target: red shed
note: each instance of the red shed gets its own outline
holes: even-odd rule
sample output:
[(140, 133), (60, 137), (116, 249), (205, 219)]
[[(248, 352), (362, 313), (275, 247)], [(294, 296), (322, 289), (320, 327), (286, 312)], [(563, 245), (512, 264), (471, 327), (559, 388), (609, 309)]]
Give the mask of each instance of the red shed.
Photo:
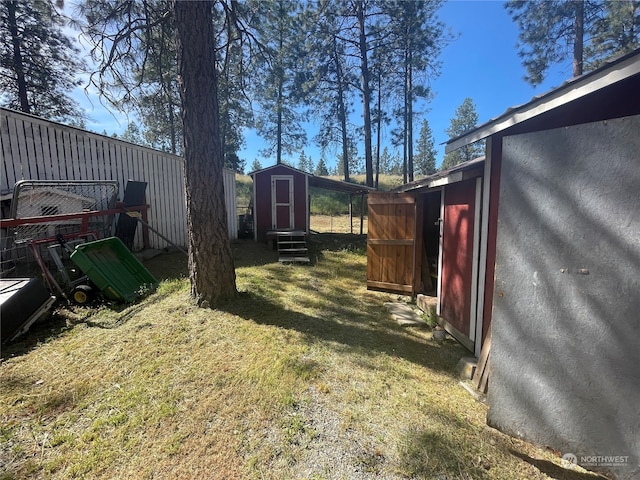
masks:
[(309, 233), (309, 174), (305, 172), (283, 164), (279, 164), (250, 173), (253, 179), (254, 217), (254, 229), (256, 241), (266, 241), (268, 232), (276, 230), (293, 230)]

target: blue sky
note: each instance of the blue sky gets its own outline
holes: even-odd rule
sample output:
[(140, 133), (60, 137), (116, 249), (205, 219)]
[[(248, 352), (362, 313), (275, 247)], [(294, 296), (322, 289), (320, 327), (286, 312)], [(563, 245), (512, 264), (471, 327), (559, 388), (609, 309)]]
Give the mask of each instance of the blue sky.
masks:
[[(544, 83), (534, 88), (523, 80), (525, 72), (516, 51), (518, 29), (508, 14), (502, 1), (470, 0), (448, 1), (440, 11), (440, 18), (456, 37), (443, 51), (440, 57), (442, 64), (441, 75), (430, 83), (435, 96), (427, 105), (418, 105), (417, 110), (426, 112), (415, 120), (414, 138), (417, 139), (422, 118), (426, 117), (431, 127), (438, 149), (437, 162), (441, 162), (444, 149), (443, 143), (448, 139), (445, 130), (458, 107), (467, 96), (474, 100), (481, 124), (503, 112), (509, 107), (525, 103), (535, 96), (558, 86), (571, 77), (571, 66), (570, 61), (553, 69)], [(90, 129), (99, 132), (122, 133), (127, 125), (127, 119), (114, 114), (116, 118), (101, 107), (94, 91), (90, 96), (92, 108), (83, 92), (75, 96), (88, 111), (93, 120), (87, 122)], [(262, 141), (254, 132), (248, 131), (246, 135), (246, 144), (239, 156), (245, 160), (249, 171), (254, 158), (258, 158), (263, 167), (273, 164), (273, 160), (261, 158), (257, 152), (263, 148)], [(321, 155), (318, 148), (310, 144), (303, 151), (317, 163)], [(335, 155), (327, 152), (325, 159), (329, 165), (335, 166)], [(310, 141), (317, 132), (312, 123), (307, 130)], [(291, 160), (296, 162), (299, 155), (293, 155)]]

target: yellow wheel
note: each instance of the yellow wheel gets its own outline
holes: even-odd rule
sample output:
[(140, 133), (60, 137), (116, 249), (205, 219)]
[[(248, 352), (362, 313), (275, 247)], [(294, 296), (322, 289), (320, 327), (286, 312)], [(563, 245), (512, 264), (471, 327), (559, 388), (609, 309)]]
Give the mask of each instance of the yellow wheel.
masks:
[(72, 299), (76, 304), (81, 305), (86, 305), (92, 300), (93, 296), (93, 289), (88, 285), (79, 285), (74, 288), (72, 295)]

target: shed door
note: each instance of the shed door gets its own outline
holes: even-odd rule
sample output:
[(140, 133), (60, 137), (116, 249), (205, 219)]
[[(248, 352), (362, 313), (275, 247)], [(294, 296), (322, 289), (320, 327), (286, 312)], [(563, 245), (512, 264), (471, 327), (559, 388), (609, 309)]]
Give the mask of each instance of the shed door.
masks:
[(414, 286), (415, 251), (414, 246), (416, 235), (416, 199), (410, 194), (368, 193), (368, 228), (367, 251), (367, 288), (409, 294), (414, 293)]
[(289, 175), (282, 175), (280, 176), (274, 175), (271, 179), (272, 218), (272, 229), (294, 229), (294, 188), (293, 176)]
[(471, 337), (471, 320), (473, 269), (474, 235), (474, 221), (476, 209), (476, 180), (472, 179), (445, 187), (443, 197), (442, 254), (441, 289), (440, 298), (440, 316), (467, 337)]

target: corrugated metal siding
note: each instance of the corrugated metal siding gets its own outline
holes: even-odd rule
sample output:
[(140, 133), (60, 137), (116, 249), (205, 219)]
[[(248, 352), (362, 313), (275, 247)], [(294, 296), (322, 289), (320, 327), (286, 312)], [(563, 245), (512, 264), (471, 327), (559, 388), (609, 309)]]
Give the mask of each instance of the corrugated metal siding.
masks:
[[(3, 160), (0, 175), (0, 193), (9, 193), (17, 181), (25, 179), (50, 180), (117, 180), (120, 188), (121, 199), (128, 179), (147, 182), (148, 223), (175, 244), (183, 246), (187, 244), (184, 174), (184, 161), (181, 157), (56, 123), (2, 108), (0, 112), (0, 146)], [(230, 238), (237, 239), (235, 172), (225, 169), (223, 178)], [(152, 248), (163, 248), (169, 245), (156, 235), (150, 234), (150, 242)], [(142, 248), (142, 236), (136, 235), (135, 248)]]
[(236, 213), (237, 207), (236, 209), (237, 198), (236, 189), (235, 172), (224, 168), (223, 173), (223, 178), (225, 197), (225, 201), (227, 217), (227, 222), (230, 239), (238, 239), (238, 217)]

